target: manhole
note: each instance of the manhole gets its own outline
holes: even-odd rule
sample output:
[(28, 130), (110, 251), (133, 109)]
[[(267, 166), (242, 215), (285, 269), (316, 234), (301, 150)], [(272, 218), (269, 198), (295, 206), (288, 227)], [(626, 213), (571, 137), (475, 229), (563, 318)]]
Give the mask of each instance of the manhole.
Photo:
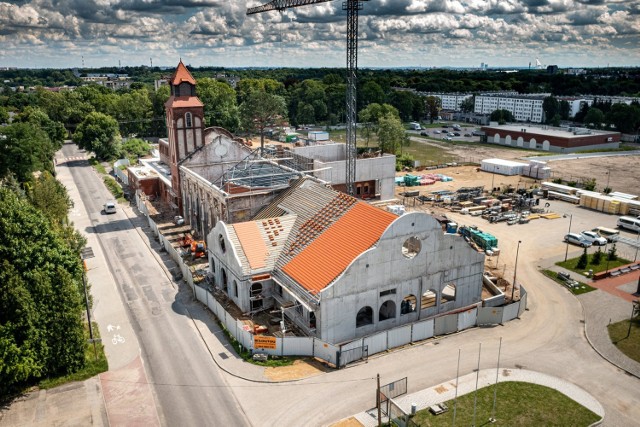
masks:
[(228, 359), (228, 355), (226, 353), (222, 352), (223, 353), (219, 353), (219, 356), (224, 360)]

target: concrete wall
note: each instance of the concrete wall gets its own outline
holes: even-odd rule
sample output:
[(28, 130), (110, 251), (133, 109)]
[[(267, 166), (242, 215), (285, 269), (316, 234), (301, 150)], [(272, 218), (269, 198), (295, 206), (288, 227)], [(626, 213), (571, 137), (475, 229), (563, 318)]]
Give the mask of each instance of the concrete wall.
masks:
[[(389, 226), (376, 246), (359, 256), (334, 283), (321, 292), (321, 314), (319, 318), (318, 337), (329, 342), (342, 342), (415, 321), (427, 317), (470, 305), (481, 301), (481, 295), (484, 255), (472, 249), (461, 236), (443, 234), (441, 227), (432, 216), (422, 213), (411, 213), (400, 217)], [(403, 243), (413, 235), (420, 240), (421, 249), (413, 259), (405, 257), (402, 251)], [(356, 315), (361, 308), (366, 306), (373, 308), (373, 324), (356, 328)], [(395, 318), (379, 321), (379, 310), (384, 302), (394, 301), (396, 312)], [(437, 293), (436, 306), (420, 311), (421, 296), (430, 289)], [(414, 313), (400, 314), (402, 300), (409, 295), (415, 295), (418, 309)], [(441, 302), (443, 289), (452, 282), (456, 287), (455, 301)], [(381, 292), (395, 290), (395, 293), (380, 296)]]

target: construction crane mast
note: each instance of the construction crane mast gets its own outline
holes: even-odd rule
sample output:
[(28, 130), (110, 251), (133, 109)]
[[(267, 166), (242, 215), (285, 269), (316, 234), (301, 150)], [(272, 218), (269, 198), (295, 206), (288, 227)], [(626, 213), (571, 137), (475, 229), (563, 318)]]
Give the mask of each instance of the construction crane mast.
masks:
[[(355, 195), (356, 161), (357, 154), (356, 143), (357, 108), (356, 104), (357, 94), (357, 59), (358, 37), (358, 12), (362, 9), (364, 0), (344, 0), (342, 8), (347, 11), (347, 82), (346, 105), (346, 182), (347, 194)], [(281, 12), (290, 8), (326, 2), (333, 0), (272, 0), (266, 4), (248, 9), (247, 15), (276, 10)]]

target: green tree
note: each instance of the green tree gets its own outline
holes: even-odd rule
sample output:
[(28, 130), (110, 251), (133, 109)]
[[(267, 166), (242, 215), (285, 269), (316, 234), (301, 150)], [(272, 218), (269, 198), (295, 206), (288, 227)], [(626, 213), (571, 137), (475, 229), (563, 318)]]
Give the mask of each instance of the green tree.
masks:
[(438, 119), (441, 108), (441, 99), (437, 97), (433, 96), (427, 96), (425, 99), (427, 115), (428, 115), (430, 119), (430, 123), (432, 123)]
[(28, 197), (31, 204), (37, 208), (54, 224), (61, 225), (67, 222), (67, 214), (73, 203), (69, 196), (65, 187), (49, 173), (45, 171), (28, 186)]
[(260, 134), (261, 140), (261, 150), (264, 151), (264, 130), (268, 127), (274, 126), (285, 119), (286, 111), (286, 104), (283, 97), (262, 91), (255, 91), (248, 94), (246, 99), (240, 106), (240, 115), (243, 128), (249, 132), (256, 132)]
[(124, 157), (129, 158), (132, 163), (136, 163), (138, 158), (143, 157), (149, 154), (151, 150), (151, 147), (147, 141), (137, 138), (130, 138), (120, 144), (121, 153), (120, 157)]
[(102, 113), (96, 112), (91, 112), (78, 126), (73, 136), (73, 142), (83, 149), (94, 152), (99, 159), (107, 160), (115, 157), (119, 150), (120, 137), (118, 124), (115, 119)]
[(579, 269), (584, 269), (587, 267), (588, 263), (587, 248), (585, 247), (577, 263), (576, 268)]
[(29, 123), (17, 123), (1, 128), (0, 129), (0, 153), (0, 177), (4, 177), (11, 173), (15, 174), (18, 181), (22, 183), (30, 180), (33, 172), (47, 170), (53, 172), (52, 158), (55, 151), (47, 134), (42, 129)]
[(475, 98), (476, 97), (472, 96), (470, 97), (465, 99), (461, 102), (460, 107), (461, 111), (466, 113), (473, 112), (475, 109)]
[(602, 260), (603, 254), (601, 248), (598, 248), (596, 252), (594, 252), (591, 262), (592, 265), (599, 265)]
[(121, 135), (130, 136), (134, 136), (147, 135), (150, 121), (152, 116), (153, 108), (148, 91), (145, 89), (141, 89), (122, 94), (119, 98), (117, 104), (117, 113), (113, 116), (119, 123), (119, 131)]
[(499, 122), (499, 124), (504, 124), (508, 122), (512, 122), (514, 121), (514, 117), (510, 110), (502, 109), (498, 109), (491, 113), (490, 120)]
[(584, 119), (584, 124), (588, 126), (592, 127), (596, 129), (600, 129), (605, 119), (604, 113), (598, 108), (592, 107), (588, 111)]
[(407, 145), (408, 141), (408, 137), (401, 121), (397, 116), (391, 113), (388, 113), (378, 119), (378, 137), (380, 149), (384, 152), (392, 154), (397, 154), (400, 152), (403, 145)]
[(368, 80), (363, 84), (361, 92), (362, 104), (367, 105), (373, 103), (383, 104), (385, 101), (386, 96), (381, 86), (376, 82), (372, 80)]
[(0, 392), (6, 392), (18, 383), (50, 375), (71, 373), (82, 367), (84, 363), (84, 345), (82, 319), (83, 307), (81, 293), (82, 266), (78, 252), (69, 246), (43, 214), (26, 200), (7, 188), (0, 187), (0, 259), (3, 263), (0, 267), (0, 355)]
[(19, 114), (15, 117), (15, 121), (18, 122), (30, 123), (40, 128), (46, 132), (53, 146), (55, 151), (61, 149), (65, 139), (67, 136), (67, 131), (62, 123), (51, 120), (47, 114), (41, 108), (28, 106)]
[(605, 115), (605, 119), (608, 124), (614, 125), (617, 130), (623, 133), (636, 133), (640, 127), (640, 106), (632, 104), (630, 106), (623, 103), (617, 103), (612, 105), (610, 111)]
[(608, 252), (607, 257), (609, 261), (614, 261), (618, 259), (617, 252), (616, 244), (614, 243)]
[(560, 118), (563, 120), (568, 120), (570, 117), (571, 111), (571, 107), (568, 101), (564, 100), (561, 100), (559, 104), (559, 110)]
[(0, 124), (7, 123), (9, 120), (9, 115), (7, 109), (3, 107), (0, 107)]
[(378, 132), (378, 127), (380, 118), (388, 114), (391, 114), (399, 118), (399, 113), (396, 108), (388, 104), (381, 104), (373, 103), (370, 104), (359, 112), (359, 121), (364, 124), (363, 133), (366, 139), (366, 145), (368, 146), (372, 134)]
[(227, 83), (204, 77), (198, 80), (197, 89), (198, 96), (204, 104), (204, 108), (205, 122), (207, 126), (220, 126), (234, 133), (238, 129), (240, 120), (239, 115), (239, 111), (236, 98), (236, 91)]
[(542, 106), (546, 123), (551, 123), (552, 119), (560, 112), (558, 100), (554, 96), (550, 96), (544, 98)]

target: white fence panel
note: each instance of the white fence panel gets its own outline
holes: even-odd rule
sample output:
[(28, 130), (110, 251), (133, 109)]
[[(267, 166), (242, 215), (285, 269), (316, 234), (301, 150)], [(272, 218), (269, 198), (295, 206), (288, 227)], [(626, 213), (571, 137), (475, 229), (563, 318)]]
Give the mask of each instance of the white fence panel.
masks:
[(339, 350), (339, 348), (331, 344), (326, 343), (316, 338), (313, 343), (314, 347), (314, 356), (333, 364), (335, 367), (336, 363), (336, 355)]
[(514, 319), (519, 316), (518, 315), (518, 311), (520, 304), (517, 302), (508, 305), (504, 307), (503, 319), (502, 320), (503, 323)]
[(527, 302), (527, 293), (524, 287), (520, 286), (520, 304), (518, 312), (518, 316), (521, 316), (524, 311), (526, 310)]
[[(276, 349), (267, 349), (261, 348), (255, 349), (254, 347), (254, 353), (262, 353), (267, 354), (271, 356), (281, 356), (283, 355), (282, 350), (282, 338), (278, 337), (276, 337)], [(253, 335), (252, 337), (251, 346), (249, 347), (253, 348)], [(286, 347), (286, 342), (285, 344), (285, 349)]]
[(435, 335), (442, 335), (452, 333), (457, 331), (457, 314), (448, 315), (435, 318)]
[(225, 326), (228, 331), (235, 337), (237, 334), (236, 325), (236, 321), (233, 317), (232, 315), (225, 311), (225, 314), (224, 319), (222, 319)]
[(313, 338), (311, 337), (288, 337), (284, 339), (284, 355), (312, 356), (314, 351)]
[(477, 308), (473, 308), (464, 312), (458, 313), (458, 330), (464, 330), (471, 327), (476, 325), (477, 319)]
[(377, 334), (369, 336), (364, 338), (364, 345), (368, 346), (368, 355), (375, 354), (387, 350), (387, 333), (388, 332), (384, 331)]
[(342, 351), (346, 351), (355, 348), (362, 347), (363, 343), (363, 338), (358, 339), (345, 344), (340, 345), (340, 350)]
[(205, 296), (206, 291), (205, 289), (200, 287), (196, 287), (195, 290), (195, 295), (197, 300), (201, 302), (206, 304), (206, 294)]
[(412, 341), (414, 342), (419, 341), (430, 338), (434, 336), (434, 319), (428, 319), (430, 320), (423, 321), (412, 325)]
[(388, 348), (393, 348), (408, 344), (411, 342), (411, 325), (405, 325), (405, 326), (389, 330), (387, 334), (388, 338)]
[(502, 323), (504, 307), (482, 307), (478, 309), (477, 325), (489, 325), (498, 324)]
[(252, 335), (250, 332), (243, 329), (243, 324), (240, 320), (236, 320), (236, 328), (237, 334), (236, 339), (243, 347), (248, 348), (253, 348), (253, 340)]
[(213, 313), (218, 317), (216, 309), (217, 302), (211, 293), (207, 291), (207, 306), (212, 313)]

